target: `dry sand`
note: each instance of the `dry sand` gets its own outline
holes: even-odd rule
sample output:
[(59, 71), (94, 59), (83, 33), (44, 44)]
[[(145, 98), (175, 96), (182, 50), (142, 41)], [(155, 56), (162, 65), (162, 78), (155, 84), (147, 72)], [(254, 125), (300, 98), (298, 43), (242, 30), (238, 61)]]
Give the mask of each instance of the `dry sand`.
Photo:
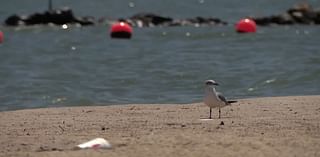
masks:
[[(86, 156), (95, 157), (113, 156), (117, 157), (126, 156), (148, 157), (153, 156), (179, 156), (190, 157), (221, 156), (251, 156), (255, 157), (262, 156), (296, 156), (303, 157), (320, 156), (320, 96), (298, 96), (294, 97), (281, 97), (246, 99), (241, 100), (237, 103), (222, 109), (222, 118), (217, 120), (217, 110), (214, 110), (214, 120), (200, 120), (200, 118), (207, 118), (210, 110), (203, 103), (187, 104), (139, 104), (96, 107), (81, 107), (53, 108), (0, 112), (0, 156), (30, 156), (43, 157), (47, 156), (72, 157)], [(113, 149), (83, 150), (73, 150), (74, 146), (97, 137), (101, 137), (106, 139), (113, 145)]]

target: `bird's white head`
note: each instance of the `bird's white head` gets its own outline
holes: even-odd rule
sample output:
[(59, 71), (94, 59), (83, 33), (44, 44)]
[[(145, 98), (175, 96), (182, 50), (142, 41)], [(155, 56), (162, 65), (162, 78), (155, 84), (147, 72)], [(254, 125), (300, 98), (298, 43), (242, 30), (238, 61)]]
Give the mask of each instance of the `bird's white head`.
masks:
[(220, 85), (218, 83), (213, 80), (206, 80), (205, 83), (206, 87), (207, 86)]

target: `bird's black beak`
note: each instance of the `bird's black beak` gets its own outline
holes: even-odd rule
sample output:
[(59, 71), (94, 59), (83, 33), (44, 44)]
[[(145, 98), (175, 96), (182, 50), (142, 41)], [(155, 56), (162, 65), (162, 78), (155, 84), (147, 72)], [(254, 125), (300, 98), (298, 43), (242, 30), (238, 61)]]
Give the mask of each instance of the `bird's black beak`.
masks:
[(220, 85), (217, 83), (212, 84), (218, 86)]

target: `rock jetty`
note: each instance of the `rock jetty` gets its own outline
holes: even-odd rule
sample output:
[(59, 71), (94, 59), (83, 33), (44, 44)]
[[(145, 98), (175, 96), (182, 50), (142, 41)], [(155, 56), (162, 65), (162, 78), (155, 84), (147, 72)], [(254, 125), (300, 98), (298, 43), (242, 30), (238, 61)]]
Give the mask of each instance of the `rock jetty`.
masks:
[(249, 17), (252, 19), (256, 22), (257, 25), (265, 26), (272, 25), (288, 25), (299, 24), (310, 25), (314, 24), (315, 25), (319, 25), (320, 23), (320, 9), (314, 9), (307, 3), (302, 3), (296, 5), (291, 8), (290, 8), (284, 13), (278, 15), (274, 15), (262, 17)]
[[(106, 22), (108, 23), (112, 23), (115, 21), (107, 21), (103, 18), (97, 21), (92, 17), (75, 17), (72, 10), (67, 7), (60, 9), (50, 9), (42, 13), (36, 13), (29, 15), (17, 15), (15, 14), (9, 17), (5, 21), (5, 25), (10, 26), (30, 25), (47, 24), (54, 24), (58, 25), (69, 24), (79, 24), (83, 26)], [(152, 13), (145, 13), (141, 12), (143, 13), (138, 13), (130, 17), (117, 19), (119, 21), (127, 22), (129, 24), (134, 27), (176, 26), (193, 26), (197, 27), (204, 26), (214, 26), (227, 25), (228, 23), (218, 18), (212, 17), (198, 17), (182, 19), (176, 19), (169, 17), (159, 15)], [(278, 25), (291, 25), (295, 24), (314, 25), (320, 25), (320, 9), (313, 9), (313, 7), (307, 3), (302, 3), (296, 5), (289, 9), (284, 13), (275, 15), (259, 17), (247, 17), (255, 21), (256, 24), (261, 26)]]
[(47, 24), (54, 24), (58, 25), (69, 24), (79, 24), (84, 26), (89, 25), (93, 25), (94, 23), (94, 18), (90, 17), (75, 17), (72, 10), (67, 7), (65, 7), (61, 9), (57, 9), (46, 11), (42, 13), (36, 13), (29, 15), (12, 15), (8, 17), (5, 21), (5, 25), (10, 26), (30, 25)]
[(218, 18), (213, 18), (211, 17), (207, 18), (203, 17), (199, 17), (183, 19), (174, 19), (170, 17), (166, 17), (159, 15), (151, 13), (139, 13), (127, 18), (122, 18), (117, 20), (126, 22), (135, 27), (145, 27), (164, 26), (206, 26), (221, 25), (225, 25), (228, 23)]

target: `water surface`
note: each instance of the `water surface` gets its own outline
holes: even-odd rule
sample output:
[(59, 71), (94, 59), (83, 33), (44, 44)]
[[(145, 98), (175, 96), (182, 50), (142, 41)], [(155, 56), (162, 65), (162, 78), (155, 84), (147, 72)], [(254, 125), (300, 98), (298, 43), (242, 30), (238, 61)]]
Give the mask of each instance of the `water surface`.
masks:
[[(132, 40), (116, 40), (109, 38), (109, 25), (101, 25), (90, 27), (82, 27), (70, 26), (67, 30), (60, 27), (40, 26), (15, 28), (0, 26), (1, 30), (5, 33), (5, 42), (0, 45), (0, 110), (9, 110), (44, 107), (141, 103), (189, 103), (201, 101), (203, 93), (203, 84), (206, 79), (214, 79), (222, 85), (217, 89), (230, 98), (240, 98), (274, 96), (320, 94), (320, 52), (319, 47), (320, 35), (319, 26), (283, 26), (259, 27), (256, 34), (238, 34), (234, 31), (233, 24), (237, 19), (249, 15), (269, 15), (283, 12), (295, 3), (288, 0), (279, 2), (274, 0), (220, 1), (199, 1), (193, 0), (172, 2), (167, 0), (161, 1), (140, 0), (134, 1), (104, 1), (100, 0), (82, 1), (68, 0), (70, 1), (54, 0), (55, 5), (59, 6), (66, 5), (72, 7), (78, 16), (91, 15), (98, 17), (116, 18), (129, 16), (142, 11), (149, 11), (177, 18), (201, 16), (212, 16), (221, 18), (231, 23), (227, 26), (207, 27), (175, 27), (135, 28)], [(23, 1), (14, 0), (5, 2), (0, 6), (1, 20), (14, 13), (31, 13), (45, 10), (45, 2), (38, 0), (29, 0)], [(316, 6), (320, 6), (319, 2), (309, 1)], [(276, 1), (280, 5), (274, 5)]]

